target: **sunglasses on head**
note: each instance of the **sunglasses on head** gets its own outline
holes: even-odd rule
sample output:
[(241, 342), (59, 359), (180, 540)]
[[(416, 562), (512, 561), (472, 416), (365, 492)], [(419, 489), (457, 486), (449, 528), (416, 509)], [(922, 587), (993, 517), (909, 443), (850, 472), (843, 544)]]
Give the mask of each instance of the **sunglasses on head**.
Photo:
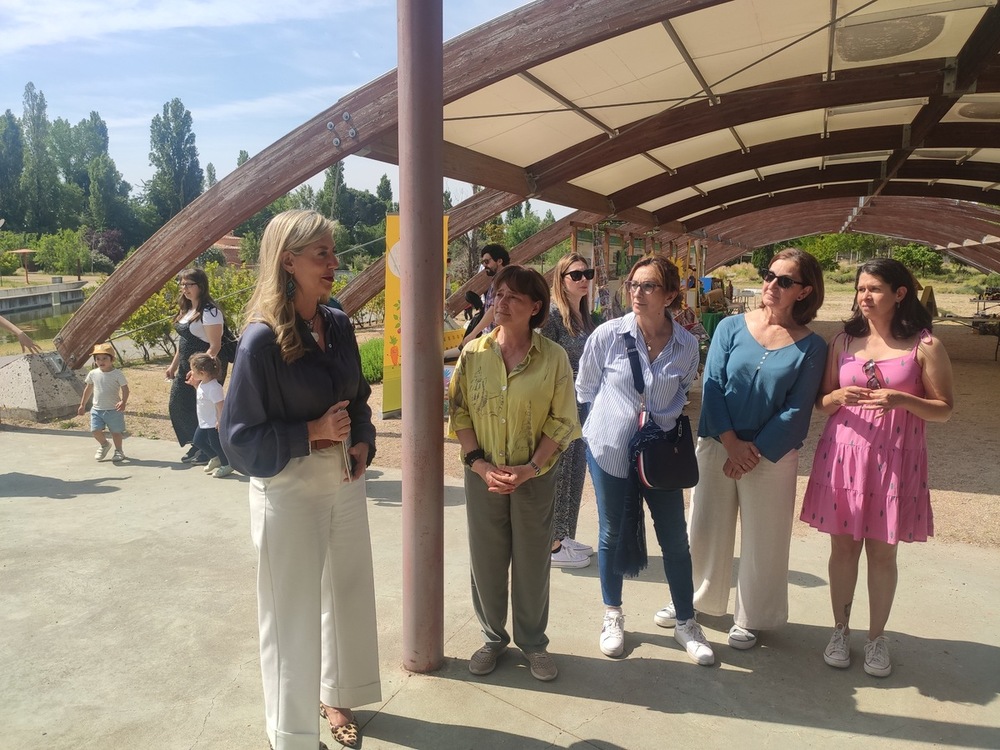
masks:
[(778, 286), (783, 289), (788, 289), (795, 285), (805, 286), (804, 282), (798, 281), (787, 275), (778, 276), (768, 269), (762, 268), (758, 271), (765, 284), (777, 280)]
[(594, 277), (595, 273), (594, 269), (589, 268), (582, 270), (574, 270), (563, 274), (564, 277), (569, 276), (573, 282), (577, 282), (583, 279), (592, 280)]

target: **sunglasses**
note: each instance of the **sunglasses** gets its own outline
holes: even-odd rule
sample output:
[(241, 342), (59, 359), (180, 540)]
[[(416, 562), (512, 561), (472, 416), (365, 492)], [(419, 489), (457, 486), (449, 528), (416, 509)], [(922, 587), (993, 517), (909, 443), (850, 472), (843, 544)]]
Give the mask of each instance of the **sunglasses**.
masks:
[(796, 280), (789, 276), (785, 275), (778, 276), (768, 269), (762, 268), (759, 271), (760, 276), (765, 283), (769, 283), (773, 281), (777, 280), (778, 286), (783, 289), (788, 289), (795, 285), (806, 286), (803, 282)]
[(198, 286), (198, 284), (194, 282), (180, 282), (178, 287), (185, 288), (190, 287), (194, 287)]
[(592, 280), (595, 275), (594, 269), (588, 268), (584, 270), (574, 270), (563, 274), (564, 277), (569, 276), (573, 282), (578, 282), (583, 279)]
[(867, 384), (867, 388), (874, 390), (882, 388), (882, 381), (883, 379), (877, 365), (872, 358), (863, 364), (863, 372), (868, 377)]

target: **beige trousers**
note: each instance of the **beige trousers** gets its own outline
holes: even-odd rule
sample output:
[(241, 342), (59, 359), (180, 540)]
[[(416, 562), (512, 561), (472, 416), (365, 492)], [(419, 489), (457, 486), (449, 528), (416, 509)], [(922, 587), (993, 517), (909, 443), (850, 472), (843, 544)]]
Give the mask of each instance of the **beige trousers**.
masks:
[(338, 444), (305, 457), (293, 458), (275, 478), (251, 478), (249, 494), (252, 538), (258, 551), (257, 585), (261, 667), (268, 738), (275, 750), (317, 750), (320, 733), (319, 702), (336, 707), (353, 707), (381, 700), (372, 559), (364, 479), (343, 484), (344, 453)]
[(739, 515), (741, 531), (740, 558), (734, 615), (735, 624), (748, 629), (769, 629), (786, 624), (788, 617), (788, 561), (795, 502), (798, 450), (792, 450), (775, 464), (762, 457), (757, 467), (738, 481), (727, 478), (722, 470), (728, 455), (721, 443), (712, 438), (699, 438), (696, 449), (700, 478), (691, 498), (689, 532), (693, 569), (695, 610), (717, 617), (727, 612), (732, 574), (737, 520)]

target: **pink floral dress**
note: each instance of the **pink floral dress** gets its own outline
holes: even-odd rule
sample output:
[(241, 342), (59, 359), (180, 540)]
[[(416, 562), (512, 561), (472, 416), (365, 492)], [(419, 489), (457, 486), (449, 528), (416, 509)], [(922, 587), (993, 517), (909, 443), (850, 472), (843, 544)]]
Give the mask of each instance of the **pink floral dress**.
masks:
[[(843, 406), (828, 420), (817, 446), (800, 519), (815, 528), (826, 533), (851, 535), (855, 540), (870, 538), (890, 543), (924, 541), (933, 534), (933, 520), (928, 483), (925, 421), (905, 409), (897, 408), (883, 413), (854, 406)], [(923, 397), (922, 367), (916, 359), (917, 349), (915, 345), (912, 351), (904, 355), (877, 362), (877, 374), (884, 387)], [(844, 351), (839, 357), (839, 387), (866, 386), (869, 377), (863, 371), (864, 361)], [(924, 330), (919, 338), (926, 339), (930, 334)]]

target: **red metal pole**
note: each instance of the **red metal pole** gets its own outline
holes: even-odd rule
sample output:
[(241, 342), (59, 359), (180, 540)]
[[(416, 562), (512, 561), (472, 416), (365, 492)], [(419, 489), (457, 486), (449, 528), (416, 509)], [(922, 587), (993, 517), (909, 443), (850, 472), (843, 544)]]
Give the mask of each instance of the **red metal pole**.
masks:
[(443, 206), (443, 51), (442, 0), (398, 0), (398, 110), (400, 197), (400, 231), (404, 262), (401, 275), (402, 370), (402, 546), (403, 568), (402, 631), (403, 667), (416, 673), (439, 669), (443, 660), (443, 387)]

